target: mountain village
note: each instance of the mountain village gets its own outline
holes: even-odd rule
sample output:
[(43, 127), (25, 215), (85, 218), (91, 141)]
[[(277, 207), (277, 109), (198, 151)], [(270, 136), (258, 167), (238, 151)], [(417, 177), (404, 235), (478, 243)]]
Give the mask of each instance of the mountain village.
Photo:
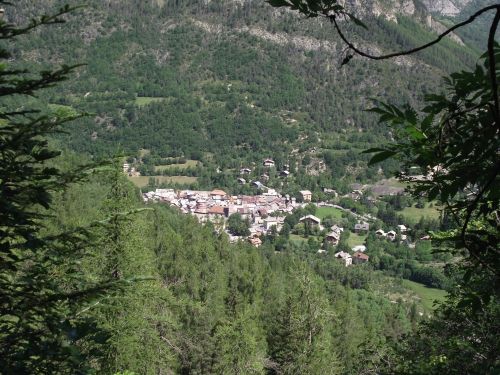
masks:
[[(332, 207), (347, 212), (356, 217), (357, 222), (354, 226), (354, 232), (358, 234), (368, 234), (370, 227), (369, 222), (375, 219), (369, 215), (360, 215), (340, 206), (325, 202), (312, 202), (312, 193), (308, 190), (300, 190), (300, 199), (280, 194), (274, 189), (265, 187), (261, 181), (252, 181), (263, 192), (258, 195), (231, 195), (220, 189), (215, 189), (210, 191), (194, 190), (179, 190), (164, 188), (158, 188), (153, 191), (143, 193), (143, 201), (148, 202), (163, 202), (177, 208), (183, 213), (195, 216), (201, 224), (211, 222), (218, 231), (225, 231), (229, 237), (230, 242), (247, 241), (257, 248), (262, 244), (262, 237), (271, 231), (281, 232), (286, 216), (292, 214), (296, 209), (305, 207), (309, 204), (313, 204), (317, 207)], [(336, 247), (339, 243), (344, 228), (336, 225), (325, 227), (321, 219), (310, 214), (300, 218), (299, 223), (324, 233), (323, 246), (317, 252), (321, 254), (326, 253), (328, 248)], [(348, 266), (369, 261), (365, 245), (357, 245), (352, 247), (351, 252), (341, 251), (336, 252), (335, 256), (343, 261)], [(234, 214), (239, 214), (242, 219), (249, 223), (249, 236), (244, 236), (233, 235), (226, 226), (229, 217)], [(374, 232), (378, 238), (385, 238), (390, 241), (406, 241), (408, 228), (401, 223), (396, 230), (391, 230), (386, 233), (381, 228)], [(359, 189), (354, 189), (349, 197), (359, 198), (364, 193)], [(264, 159), (263, 165), (271, 168), (274, 164), (272, 159)], [(248, 173), (249, 168), (242, 168), (240, 174)]]

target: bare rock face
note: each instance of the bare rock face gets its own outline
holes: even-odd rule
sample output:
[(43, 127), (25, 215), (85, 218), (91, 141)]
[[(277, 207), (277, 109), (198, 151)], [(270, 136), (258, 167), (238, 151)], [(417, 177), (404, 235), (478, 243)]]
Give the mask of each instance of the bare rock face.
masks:
[(455, 16), (468, 4), (473, 0), (341, 0), (340, 3), (348, 8), (355, 10), (358, 15), (362, 17), (367, 15), (382, 16), (389, 20), (396, 21), (396, 15), (412, 16), (416, 13), (417, 4), (423, 4), (429, 12), (441, 14), (447, 16)]
[(422, 0), (422, 2), (427, 8), (430, 12), (439, 13), (443, 15), (450, 16), (454, 16), (458, 14), (464, 6), (471, 2), (473, 0)]
[(371, 15), (378, 17), (383, 17), (391, 21), (397, 22), (397, 15), (403, 15), (410, 16), (415, 13), (415, 7), (414, 0), (344, 0), (338, 2), (348, 9), (353, 11), (361, 18)]

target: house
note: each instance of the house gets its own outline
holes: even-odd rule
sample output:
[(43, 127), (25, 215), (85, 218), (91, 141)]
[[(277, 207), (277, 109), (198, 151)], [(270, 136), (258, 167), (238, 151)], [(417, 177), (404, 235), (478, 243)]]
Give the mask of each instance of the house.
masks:
[(258, 247), (262, 244), (262, 240), (259, 237), (255, 236), (251, 238), (250, 237), (249, 241), (253, 246)]
[(326, 194), (331, 194), (335, 197), (338, 197), (338, 192), (337, 194), (336, 190), (328, 188), (323, 188), (323, 192)]
[(316, 252), (319, 254), (325, 254), (327, 251), (324, 249), (320, 249)]
[(227, 198), (227, 193), (219, 189), (214, 189), (214, 190), (210, 192), (210, 197), (214, 200), (222, 200)]
[(240, 170), (240, 174), (243, 175), (247, 175), (251, 173), (252, 171), (252, 169), (248, 168), (244, 167), (246, 168), (241, 168)]
[(308, 190), (303, 190), (305, 191), (300, 191), (300, 193), (302, 197), (303, 202), (311, 202), (312, 198), (312, 193)]
[(265, 187), (260, 181), (253, 181), (252, 180), (251, 185), (259, 189), (261, 189)]
[(378, 229), (375, 233), (376, 236), (379, 237), (385, 237), (386, 235), (386, 234), (383, 229)]
[(354, 231), (357, 233), (365, 233), (369, 231), (369, 224), (365, 222), (361, 223), (359, 223), (355, 224)]
[(273, 167), (275, 166), (275, 162), (272, 159), (268, 158), (263, 161), (263, 166), (268, 167)]
[(276, 217), (268, 217), (268, 218), (264, 220), (264, 227), (266, 231), (270, 230), (272, 227), (276, 227), (276, 229), (278, 232), (282, 230), (283, 224), (282, 220)]
[(395, 231), (391, 230), (392, 231), (387, 232), (386, 236), (390, 241), (394, 241), (396, 239), (396, 235), (397, 235)]
[(274, 189), (269, 188), (266, 193), (261, 194), (267, 198), (268, 197), (270, 198), (268, 199), (273, 199), (274, 196), (274, 198), (279, 197), (279, 193)]
[(333, 231), (329, 233), (328, 233), (325, 238), (324, 241), (325, 243), (330, 245), (333, 246), (337, 246), (339, 242), (340, 238), (340, 234), (337, 232)]
[(420, 240), (431, 240), (431, 239), (430, 235), (425, 235), (421, 237)]
[(246, 184), (246, 180), (243, 178), (238, 178), (237, 180), (238, 184), (242, 185)]
[(344, 228), (337, 226), (339, 225), (334, 224), (331, 228), (331, 231), (335, 232), (339, 234), (344, 231)]
[(208, 209), (208, 216), (210, 220), (215, 220), (223, 218), (225, 216), (225, 212), (224, 207), (220, 206), (213, 206)]
[(280, 172), (280, 176), (284, 177), (288, 177), (290, 174), (291, 173), (287, 170), (284, 170)]
[(358, 251), (359, 252), (356, 252), (352, 255), (353, 263), (357, 264), (369, 262), (369, 256), (363, 253)]
[(344, 260), (345, 264), (346, 267), (350, 265), (352, 265), (353, 260), (351, 255), (350, 254), (346, 252), (341, 251), (339, 252), (334, 254), (335, 257)]
[(406, 226), (404, 225), (397, 225), (398, 230), (402, 233), (406, 233), (408, 230)]
[(262, 174), (260, 177), (261, 181), (266, 182), (268, 182), (270, 178), (270, 176), (266, 173)]
[(308, 223), (313, 226), (319, 226), (321, 223), (321, 219), (313, 215), (308, 215), (299, 219), (300, 222), (304, 223)]
[(123, 166), (123, 171), (124, 173), (128, 173), (130, 166), (128, 163), (124, 163)]
[(364, 253), (366, 250), (366, 246), (364, 245), (358, 245), (352, 248), (353, 253), (354, 252), (360, 252)]

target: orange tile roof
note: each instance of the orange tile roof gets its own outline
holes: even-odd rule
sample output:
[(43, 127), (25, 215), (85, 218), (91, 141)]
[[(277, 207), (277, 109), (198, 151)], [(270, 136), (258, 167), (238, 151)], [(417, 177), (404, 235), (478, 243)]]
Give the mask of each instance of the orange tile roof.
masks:
[(209, 214), (219, 214), (224, 215), (224, 207), (220, 206), (212, 206), (208, 211)]

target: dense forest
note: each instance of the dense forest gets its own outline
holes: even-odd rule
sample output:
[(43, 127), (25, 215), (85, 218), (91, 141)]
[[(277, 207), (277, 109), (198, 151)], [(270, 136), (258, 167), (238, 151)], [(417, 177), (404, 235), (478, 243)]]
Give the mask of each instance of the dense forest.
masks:
[[(491, 123), (495, 107), (487, 83), (488, 59), (478, 57), (484, 48), (470, 45), (486, 27), (480, 22), (472, 32), (456, 32), (466, 44), (444, 39), (438, 47), (398, 61), (373, 63), (359, 58), (339, 69), (342, 46), (327, 23), (305, 21), (292, 12), (277, 10), (263, 2), (135, 1), (88, 1), (85, 8), (59, 8), (67, 1), (1, 1), (5, 19), (0, 19), (0, 99), (0, 374), (495, 374), (500, 368), (498, 353), (498, 173), (492, 157), (498, 148), (498, 132), (482, 125)], [(433, 158), (447, 161), (448, 172), (411, 190), (413, 195), (339, 200), (346, 213), (322, 218), (325, 225), (344, 225), (338, 251), (350, 251), (349, 232), (358, 222), (356, 215), (370, 215), (373, 227), (364, 240), (371, 261), (346, 267), (331, 251), (318, 252), (318, 230), (299, 223), (302, 216), (319, 213), (312, 203), (287, 214), (282, 231), (268, 230), (257, 249), (243, 240), (232, 244), (228, 235), (211, 222), (204, 223), (163, 203), (144, 204), (142, 192), (123, 172), (123, 161), (137, 165), (143, 176), (196, 176), (195, 188), (228, 187), (231, 192), (250, 194), (252, 190), (233, 181), (240, 167), (252, 166), (254, 176), (269, 172), (270, 184), (288, 194), (308, 187), (316, 194), (327, 186), (348, 193), (352, 182), (374, 181), (415, 164), (425, 172)], [(419, 125), (416, 111), (397, 109), (397, 105), (421, 106), (426, 92), (438, 92), (440, 76), (484, 62), (475, 72), (452, 75), (457, 81), (453, 98), (474, 97), (456, 131), (445, 134), (448, 140), (460, 139), (477, 160), (467, 161), (455, 148), (430, 156), (419, 131), (425, 129), (428, 143), (442, 138), (427, 117)], [(406, 49), (436, 36), (425, 24), (425, 7), (418, 1), (415, 17), (395, 13), (397, 23), (383, 17), (364, 16), (368, 29), (348, 29), (364, 47)], [(404, 209), (438, 204), (442, 211), (435, 219), (421, 217), (410, 224), (410, 241), (387, 241), (375, 236), (375, 229), (389, 230), (401, 222)], [(248, 228), (242, 217), (233, 216), (228, 223), (230, 231), (245, 233)], [(364, 150), (390, 142), (402, 142), (374, 149), (381, 164), (373, 165)], [(373, 96), (390, 103), (371, 112), (364, 111)], [(278, 170), (270, 172), (259, 165), (265, 157), (274, 157)], [(491, 132), (477, 148), (474, 130), (478, 122), (480, 132)], [(431, 110), (443, 111), (446, 94), (431, 104)], [(286, 165), (293, 177), (285, 181), (276, 174)], [(266, 33), (289, 36), (288, 42), (277, 42)], [(427, 194), (435, 182), (446, 188)], [(85, 67), (55, 66), (84, 62)], [(434, 14), (444, 25), (452, 19)], [(321, 159), (323, 168), (308, 174)], [(394, 127), (379, 123), (377, 113)], [(432, 294), (426, 300), (416, 290)]]

